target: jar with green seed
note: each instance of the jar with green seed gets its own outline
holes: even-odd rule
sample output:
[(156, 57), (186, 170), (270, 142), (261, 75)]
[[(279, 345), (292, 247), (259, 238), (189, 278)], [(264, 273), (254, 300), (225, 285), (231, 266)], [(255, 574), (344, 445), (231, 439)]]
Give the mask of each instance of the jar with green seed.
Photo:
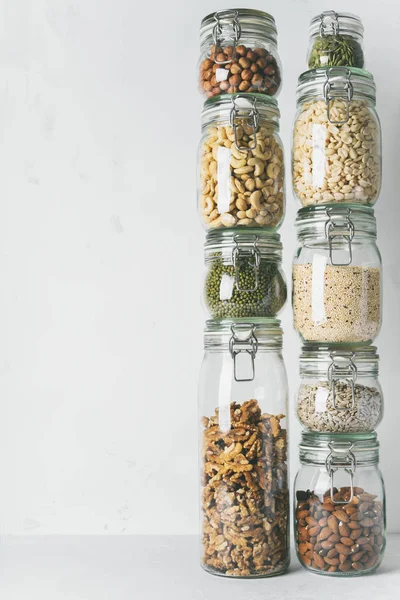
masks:
[(238, 233), (231, 230), (213, 230), (208, 233), (205, 245), (205, 256), (206, 272), (203, 297), (205, 307), (212, 319), (259, 317), (275, 317), (284, 306), (287, 296), (287, 288), (281, 264), (282, 256), (282, 246), (279, 234), (250, 229), (245, 232)]
[(307, 59), (309, 69), (342, 66), (364, 68), (363, 37), (364, 29), (360, 18), (349, 13), (337, 13), (334, 11), (326, 11), (315, 17), (311, 20), (309, 29), (310, 37), (310, 42)]

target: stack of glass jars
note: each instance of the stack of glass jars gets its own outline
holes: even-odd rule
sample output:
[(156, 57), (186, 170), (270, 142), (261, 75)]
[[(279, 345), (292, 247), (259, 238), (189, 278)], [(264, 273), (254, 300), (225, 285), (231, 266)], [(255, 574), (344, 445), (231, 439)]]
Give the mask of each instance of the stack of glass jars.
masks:
[(202, 118), (202, 134), (199, 153), (199, 206), (200, 218), (206, 230), (204, 300), (209, 319), (205, 327), (205, 354), (200, 377), (201, 554), (203, 567), (212, 574), (241, 578), (270, 576), (285, 572), (289, 562), (289, 497), (287, 459), (287, 380), (282, 355), (282, 331), (277, 317), (286, 300), (287, 288), (281, 265), (282, 247), (277, 230), (284, 218), (285, 202), (283, 150), (279, 134), (279, 109), (275, 97), (281, 85), (281, 69), (277, 49), (277, 34), (274, 18), (260, 11), (241, 9), (214, 13), (203, 19), (201, 26), (200, 90), (206, 97)]
[(292, 176), (294, 193), (303, 206), (296, 219), (298, 246), (293, 263), (293, 302), (294, 324), (304, 343), (300, 359), (301, 382), (297, 394), (297, 414), (304, 429), (300, 446), (301, 467), (295, 482), (295, 537), (297, 553), (301, 563), (313, 572), (336, 576), (359, 575), (373, 571), (381, 562), (385, 545), (385, 499), (383, 481), (378, 467), (379, 445), (374, 430), (381, 420), (383, 412), (383, 395), (378, 379), (379, 361), (376, 348), (371, 344), (380, 331), (382, 296), (382, 264), (376, 241), (376, 222), (372, 206), (377, 200), (381, 184), (381, 139), (380, 124), (375, 108), (375, 84), (372, 75), (365, 70), (362, 43), (363, 28), (359, 17), (328, 11), (311, 20), (310, 31), (309, 70), (299, 77), (297, 92), (297, 111), (293, 137)]

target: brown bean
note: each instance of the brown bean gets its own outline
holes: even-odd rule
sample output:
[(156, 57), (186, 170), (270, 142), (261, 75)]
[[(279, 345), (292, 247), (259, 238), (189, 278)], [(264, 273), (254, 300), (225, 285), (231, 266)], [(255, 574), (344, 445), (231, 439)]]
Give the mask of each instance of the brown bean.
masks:
[(339, 561), (340, 562), (338, 558), (330, 558), (326, 556), (324, 559), (325, 563), (332, 566), (335, 566), (339, 565)]
[(298, 544), (298, 551), (300, 554), (304, 554), (306, 553), (308, 549), (306, 543), (302, 542)]
[(305, 519), (306, 523), (312, 527), (313, 526), (318, 526), (318, 522), (315, 518), (311, 516), (307, 516)]
[(331, 512), (334, 510), (334, 505), (332, 503), (328, 502), (324, 502), (322, 505), (323, 510), (325, 510)]
[(360, 523), (363, 527), (372, 527), (374, 525), (374, 521), (370, 518), (365, 518), (361, 520)]
[(337, 519), (332, 515), (330, 515), (327, 520), (328, 527), (335, 533), (338, 533), (339, 531), (339, 527)]
[(359, 523), (355, 521), (351, 521), (351, 519), (348, 524), (348, 527), (351, 529), (356, 530), (354, 529), (359, 529), (360, 527)]
[(300, 554), (299, 558), (302, 563), (309, 567), (311, 564), (311, 558), (307, 556), (303, 555), (302, 557)]
[(354, 541), (351, 539), (347, 537), (341, 537), (340, 542), (346, 546), (351, 547), (354, 545)]
[(350, 538), (354, 540), (358, 539), (361, 535), (362, 534), (362, 530), (360, 529), (356, 529), (352, 531), (350, 535)]
[(351, 562), (349, 561), (345, 561), (345, 562), (340, 564), (339, 566), (339, 570), (345, 572), (349, 571), (351, 568)]
[(349, 537), (350, 533), (350, 529), (349, 528), (345, 523), (341, 522), (339, 522), (339, 526), (338, 527), (340, 535), (344, 537)]
[(311, 536), (315, 536), (320, 532), (320, 528), (317, 524), (317, 526), (311, 527), (312, 528), (307, 527), (309, 535)]
[(353, 569), (359, 571), (364, 569), (364, 565), (360, 562), (354, 561), (356, 562), (353, 562), (351, 566), (352, 566)]
[(321, 542), (322, 541), (326, 539), (331, 535), (331, 530), (328, 528), (330, 527), (324, 527), (320, 532), (318, 536), (318, 538)]
[(332, 534), (328, 539), (328, 541), (335, 544), (339, 542), (340, 540), (340, 536), (337, 534)]
[(337, 567), (333, 566), (331, 566), (328, 568), (328, 572), (335, 572), (337, 571)]
[(339, 543), (338, 542), (335, 546), (339, 553), (346, 555), (349, 555), (351, 552), (350, 548), (347, 546), (343, 544)]
[(338, 554), (338, 550), (337, 552), (336, 548), (333, 548), (327, 553), (327, 557), (330, 558), (336, 557)]
[(337, 520), (341, 521), (345, 523), (346, 523), (349, 521), (349, 517), (348, 516), (344, 510), (339, 509), (333, 513)]
[(325, 561), (324, 560), (318, 553), (314, 552), (313, 556), (313, 560), (316, 565), (321, 569), (323, 569), (325, 565)]
[(327, 516), (326, 518), (325, 516), (320, 519), (319, 518), (318, 524), (321, 528), (326, 526), (327, 524)]
[(330, 543), (329, 540), (323, 540), (321, 544), (322, 548), (326, 550), (330, 550), (334, 545), (331, 541)]
[(357, 562), (358, 561), (361, 559), (365, 552), (361, 551), (356, 553), (352, 556), (353, 561)]
[(357, 538), (357, 543), (360, 545), (364, 545), (369, 543), (369, 538), (364, 536)]

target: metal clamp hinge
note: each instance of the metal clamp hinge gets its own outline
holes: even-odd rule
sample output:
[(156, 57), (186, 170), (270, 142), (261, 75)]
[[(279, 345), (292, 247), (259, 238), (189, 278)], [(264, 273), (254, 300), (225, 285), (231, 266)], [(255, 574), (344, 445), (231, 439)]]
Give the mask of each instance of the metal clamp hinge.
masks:
[(330, 33), (329, 29), (331, 30), (331, 34), (338, 35), (339, 31), (339, 20), (338, 15), (335, 11), (331, 10), (329, 11), (325, 11), (321, 13), (320, 18), (320, 34), (322, 37)]
[[(222, 11), (216, 12), (214, 16), (216, 23), (213, 29), (213, 39), (215, 47), (214, 54), (214, 61), (216, 64), (223, 65), (231, 63), (236, 57), (236, 47), (241, 35), (241, 29), (238, 18), (238, 10), (226, 10)], [(227, 38), (232, 40), (233, 49), (231, 58), (225, 61), (218, 61), (216, 58), (217, 50), (221, 48), (221, 42), (223, 30), (221, 22), (222, 19), (227, 19), (232, 16), (231, 26), (232, 28), (232, 34)]]
[[(352, 451), (354, 445), (350, 442), (341, 443), (339, 442), (331, 442), (328, 444), (330, 451), (325, 462), (326, 469), (330, 478), (330, 496), (333, 504), (347, 504), (353, 501), (354, 495), (354, 474), (356, 470), (356, 459), (354, 454)], [(350, 496), (348, 500), (344, 500), (336, 501), (334, 498), (335, 493), (334, 482), (334, 474), (340, 469), (344, 470), (349, 475), (350, 481)]]
[[(251, 108), (241, 108), (236, 104), (236, 100), (243, 98), (249, 101), (249, 98), (244, 95), (237, 95), (231, 99), (232, 105), (230, 113), (230, 124), (234, 132), (234, 140), (236, 148), (240, 151), (245, 151), (254, 150), (257, 146), (257, 141), (256, 136), (259, 123), (259, 113), (256, 107), (257, 99), (251, 96), (252, 104)], [(254, 130), (254, 139), (252, 145), (241, 147), (238, 142), (236, 119), (239, 115), (241, 112), (240, 119), (247, 119), (247, 124)]]
[[(235, 381), (240, 382), (253, 381), (255, 376), (255, 366), (254, 362), (258, 348), (258, 341), (254, 332), (255, 328), (255, 324), (235, 324), (231, 326), (232, 336), (229, 342), (229, 350), (234, 362), (234, 375)], [(251, 378), (246, 377), (242, 378), (238, 377), (236, 358), (239, 353), (246, 353), (250, 356), (251, 362)]]
[[(259, 269), (261, 258), (260, 250), (257, 248), (258, 237), (253, 235), (253, 243), (251, 247), (240, 247), (239, 235), (235, 235), (234, 240), (235, 246), (232, 252), (232, 260), (235, 271), (235, 281), (236, 289), (240, 292), (254, 292), (258, 289), (259, 281)], [(241, 288), (239, 279), (240, 271), (239, 262), (244, 258), (248, 258), (247, 264), (254, 269), (254, 278), (255, 280), (254, 287), (249, 289)]]
[[(355, 230), (354, 224), (351, 219), (351, 209), (347, 209), (345, 213), (343, 211), (336, 209), (326, 209), (328, 219), (325, 224), (325, 235), (329, 245), (329, 251), (330, 261), (332, 266), (347, 266), (351, 264), (353, 259), (352, 250), (352, 241), (354, 236)], [(333, 241), (338, 237), (343, 239), (347, 242), (349, 257), (347, 262), (335, 262), (333, 255)], [(337, 221), (332, 220), (337, 216)], [(342, 222), (339, 221), (340, 218)]]
[[(357, 368), (353, 361), (354, 356), (354, 352), (343, 353), (336, 351), (330, 353), (331, 363), (328, 369), (328, 381), (330, 385), (330, 391), (332, 394), (332, 400), (333, 408), (338, 411), (342, 410), (346, 411), (355, 409), (355, 385), (357, 378)], [(340, 407), (336, 405), (336, 398), (335, 387), (336, 381), (345, 380), (350, 384), (352, 392), (352, 401), (350, 407)]]
[[(351, 70), (341, 67), (332, 67), (326, 70), (324, 87), (323, 88), (324, 98), (327, 105), (327, 113), (328, 119), (331, 124), (346, 124), (350, 116), (349, 109), (350, 111), (350, 105), (353, 95), (353, 86), (351, 82)], [(331, 102), (338, 99), (341, 100), (345, 103), (346, 109), (345, 119), (341, 120), (333, 120), (331, 117)], [(337, 71), (342, 77), (339, 81), (333, 82), (331, 78)]]

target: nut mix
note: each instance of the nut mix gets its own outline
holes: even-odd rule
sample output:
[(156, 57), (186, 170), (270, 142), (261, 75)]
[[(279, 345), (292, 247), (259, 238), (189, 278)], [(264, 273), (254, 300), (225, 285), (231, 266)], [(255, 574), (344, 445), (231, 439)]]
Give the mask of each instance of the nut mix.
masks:
[[(232, 45), (217, 48), (213, 44), (209, 58), (204, 59), (200, 65), (200, 79), (199, 83), (200, 91), (208, 97), (241, 92), (252, 93), (260, 93), (273, 96), (277, 93), (281, 83), (281, 73), (276, 59), (267, 49), (260, 47), (252, 49), (244, 45), (237, 45), (235, 51), (235, 58), (231, 59), (234, 50)], [(225, 61), (232, 61), (225, 64), (217, 64)]]
[(377, 389), (358, 384), (354, 385), (354, 407), (352, 408), (353, 391), (351, 384), (343, 382), (335, 382), (335, 409), (332, 398), (332, 392), (327, 382), (321, 382), (317, 385), (303, 384), (299, 388), (297, 411), (298, 417), (303, 426), (312, 431), (337, 433), (366, 432), (373, 431), (382, 418), (382, 395)]
[[(244, 226), (253, 227), (277, 227), (283, 218), (284, 208), (284, 181), (283, 152), (280, 144), (274, 135), (272, 127), (259, 127), (255, 135), (253, 128), (244, 119), (237, 122), (236, 135), (240, 151), (235, 144), (235, 134), (232, 128), (222, 126), (209, 128), (207, 137), (201, 147), (200, 181), (201, 185), (200, 210), (203, 221), (208, 228)], [(256, 148), (252, 150), (242, 150), (254, 146), (254, 136), (256, 136)], [(229, 166), (222, 168), (228, 159)], [(222, 197), (224, 189), (226, 199)]]
[(372, 570), (379, 565), (385, 542), (383, 507), (376, 495), (368, 493), (361, 487), (354, 487), (354, 498), (349, 502), (351, 492), (349, 487), (343, 487), (338, 490), (334, 488), (333, 500), (340, 504), (334, 504), (331, 499), (331, 490), (326, 491), (322, 499), (310, 490), (297, 492), (296, 519), (296, 543), (298, 556), (303, 565), (311, 569), (331, 574), (337, 572), (352, 574), (356, 572)]
[(257, 400), (248, 400), (242, 404), (234, 403), (230, 404), (230, 427), (226, 430), (220, 427), (218, 407), (210, 418), (203, 417), (203, 443), (202, 456), (204, 477), (202, 499), (203, 525), (202, 529), (203, 557), (204, 568), (227, 576), (244, 577), (269, 575), (284, 570), (288, 564), (288, 528), (289, 508), (287, 470), (287, 449), (286, 430), (282, 428), (280, 422), (285, 415), (262, 414)]
[[(381, 183), (380, 137), (378, 121), (372, 113), (366, 101), (354, 100), (349, 103), (349, 117), (346, 123), (337, 125), (328, 122), (327, 106), (324, 100), (304, 103), (294, 127), (293, 160), (292, 164), (294, 192), (304, 206), (334, 203), (356, 203), (373, 204), (377, 199)], [(330, 100), (330, 119), (336, 121), (346, 121), (346, 104), (340, 99)]]

